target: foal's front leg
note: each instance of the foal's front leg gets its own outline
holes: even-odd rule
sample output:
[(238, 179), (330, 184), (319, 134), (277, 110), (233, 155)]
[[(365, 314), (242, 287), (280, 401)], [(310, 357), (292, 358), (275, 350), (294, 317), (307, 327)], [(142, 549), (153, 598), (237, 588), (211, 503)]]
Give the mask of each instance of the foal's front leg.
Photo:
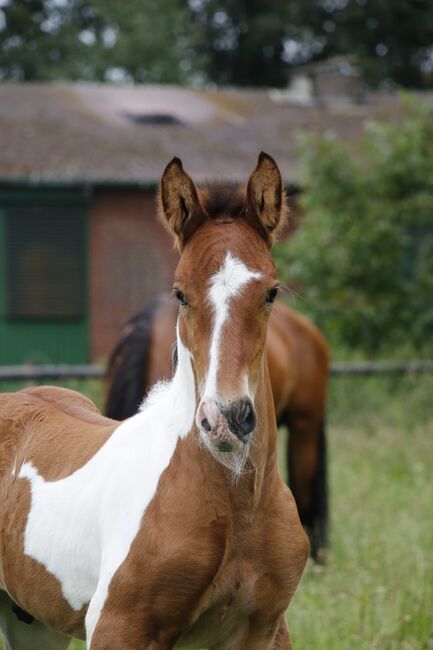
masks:
[[(174, 646), (178, 634), (164, 634), (163, 637), (159, 634), (143, 621), (139, 624), (138, 619), (129, 619), (124, 616), (113, 615), (107, 611), (101, 618), (96, 627), (87, 650), (172, 650)], [(155, 637), (162, 637), (155, 639)]]
[(124, 599), (112, 599), (103, 606), (101, 611), (92, 611), (90, 605), (86, 621), (86, 631), (88, 640), (88, 650), (172, 650), (179, 635), (177, 631), (168, 627), (162, 631), (152, 618), (146, 615), (146, 611), (137, 609), (130, 601), (130, 607)]
[(280, 620), (277, 632), (273, 642), (272, 650), (292, 650), (292, 648), (287, 622), (285, 615), (283, 615)]

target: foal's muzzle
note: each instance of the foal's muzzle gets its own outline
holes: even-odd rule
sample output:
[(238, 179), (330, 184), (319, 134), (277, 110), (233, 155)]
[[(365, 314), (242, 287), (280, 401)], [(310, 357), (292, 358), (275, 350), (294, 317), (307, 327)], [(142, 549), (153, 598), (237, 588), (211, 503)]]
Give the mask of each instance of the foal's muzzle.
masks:
[(248, 442), (250, 435), (255, 429), (257, 420), (254, 406), (250, 398), (246, 397), (223, 404), (213, 400), (205, 400), (201, 402), (197, 411), (196, 418), (197, 425), (210, 444), (215, 447), (218, 451), (235, 451), (242, 447)]

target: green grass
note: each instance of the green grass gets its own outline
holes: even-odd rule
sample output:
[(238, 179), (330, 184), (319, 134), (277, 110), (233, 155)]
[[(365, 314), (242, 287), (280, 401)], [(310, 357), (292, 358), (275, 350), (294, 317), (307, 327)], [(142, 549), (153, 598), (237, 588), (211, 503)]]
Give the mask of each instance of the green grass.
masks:
[[(331, 547), (327, 567), (318, 567), (309, 563), (287, 615), (295, 650), (433, 650), (433, 376), (397, 378), (334, 378), (331, 383), (328, 420), (331, 504)], [(100, 391), (91, 383), (84, 387), (100, 400)], [(73, 641), (71, 649), (82, 650), (84, 645)]]
[(433, 619), (432, 614), (433, 592), (433, 483), (431, 469), (433, 462), (433, 426), (415, 426), (411, 431), (382, 425), (373, 431), (338, 426), (331, 427), (330, 438), (332, 533), (329, 561), (325, 568), (309, 565), (288, 614), (294, 648), (322, 650), (417, 650), (433, 648)]

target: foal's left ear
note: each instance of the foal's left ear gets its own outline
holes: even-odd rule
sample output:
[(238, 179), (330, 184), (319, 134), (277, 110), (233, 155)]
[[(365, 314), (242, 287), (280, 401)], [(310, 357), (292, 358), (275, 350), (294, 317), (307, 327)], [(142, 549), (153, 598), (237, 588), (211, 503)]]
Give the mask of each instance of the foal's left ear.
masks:
[(201, 207), (196, 186), (190, 177), (184, 170), (180, 158), (174, 157), (164, 170), (161, 180), (159, 192), (159, 210), (162, 221), (175, 237), (175, 242), (179, 250), (182, 251), (187, 241), (203, 220), (204, 216)]
[(272, 157), (262, 151), (259, 156), (257, 165), (250, 177), (247, 188), (247, 220), (261, 233), (270, 248), (274, 240), (279, 227), (284, 224), (287, 209), (280, 170)]

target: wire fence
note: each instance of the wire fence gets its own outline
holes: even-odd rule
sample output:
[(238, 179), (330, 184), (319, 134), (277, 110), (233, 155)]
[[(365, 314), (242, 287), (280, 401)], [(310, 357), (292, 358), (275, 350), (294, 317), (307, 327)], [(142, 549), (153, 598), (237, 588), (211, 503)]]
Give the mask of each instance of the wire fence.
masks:
[[(35, 365), (27, 364), (16, 366), (0, 366), (0, 381), (26, 381), (84, 379), (103, 379), (105, 368), (100, 365)], [(330, 375), (337, 377), (352, 375), (366, 376), (377, 374), (414, 374), (433, 373), (433, 360), (415, 360), (413, 361), (381, 361), (347, 362), (332, 363), (330, 369)]]
[(8, 366), (0, 366), (0, 381), (28, 381), (72, 379), (101, 379), (104, 375), (104, 367), (100, 365), (38, 365), (24, 364), (26, 365)]
[(330, 370), (331, 376), (358, 375), (391, 374), (420, 374), (433, 372), (433, 360), (416, 360), (414, 361), (379, 361), (375, 362), (371, 361), (359, 362), (344, 362), (331, 364)]

